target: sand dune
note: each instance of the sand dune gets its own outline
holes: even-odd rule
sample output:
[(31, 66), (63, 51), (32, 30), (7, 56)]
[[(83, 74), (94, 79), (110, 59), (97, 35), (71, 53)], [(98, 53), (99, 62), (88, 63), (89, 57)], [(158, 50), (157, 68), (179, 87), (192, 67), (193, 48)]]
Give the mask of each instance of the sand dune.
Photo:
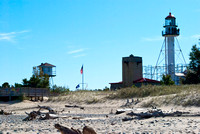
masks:
[[(15, 114), (9, 115), (0, 115), (0, 133), (27, 133), (44, 134), (49, 133), (53, 134), (60, 133), (57, 129), (54, 128), (54, 125), (58, 123), (62, 125), (70, 128), (72, 127), (76, 129), (82, 130), (85, 125), (92, 127), (99, 134), (115, 134), (124, 133), (128, 134), (137, 133), (194, 133), (200, 133), (200, 117), (176, 117), (152, 118), (140, 120), (136, 119), (129, 121), (123, 122), (122, 119), (127, 116), (126, 113), (120, 114), (118, 115), (114, 114), (117, 109), (130, 108), (134, 110), (140, 112), (148, 109), (141, 107), (141, 103), (126, 106), (128, 100), (124, 99), (117, 100), (106, 100), (102, 102), (94, 103), (90, 104), (81, 102), (82, 103), (77, 103), (69, 101), (52, 101), (34, 102), (28, 101), (18, 102), (0, 103), (0, 109), (3, 109), (7, 111), (11, 111)], [(58, 112), (58, 114), (60, 117), (64, 116), (68, 118), (61, 118), (45, 120), (38, 120), (38, 119), (31, 121), (21, 121), (27, 116), (24, 112), (30, 112), (34, 110), (38, 111), (38, 105), (45, 106), (49, 106)], [(180, 111), (196, 113), (200, 113), (199, 107), (185, 107), (170, 105), (172, 106), (168, 106), (158, 107), (165, 111), (178, 110)], [(84, 107), (84, 109), (76, 108), (68, 108), (64, 105), (78, 105)], [(141, 100), (145, 102), (145, 99)]]

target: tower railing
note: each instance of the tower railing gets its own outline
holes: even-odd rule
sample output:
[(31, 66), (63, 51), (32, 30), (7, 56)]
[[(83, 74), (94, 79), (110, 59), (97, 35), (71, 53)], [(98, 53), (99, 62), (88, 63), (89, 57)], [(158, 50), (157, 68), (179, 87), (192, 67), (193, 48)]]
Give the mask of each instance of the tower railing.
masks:
[(179, 35), (180, 34), (180, 30), (175, 28), (176, 29), (163, 30), (162, 32), (162, 36), (169, 35)]

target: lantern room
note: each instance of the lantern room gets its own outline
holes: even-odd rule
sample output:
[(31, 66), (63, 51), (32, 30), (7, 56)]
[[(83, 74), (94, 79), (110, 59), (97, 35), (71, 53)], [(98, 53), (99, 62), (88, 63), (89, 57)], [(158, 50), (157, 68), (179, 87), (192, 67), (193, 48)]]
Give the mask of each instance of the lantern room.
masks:
[(177, 27), (178, 27), (176, 24), (176, 19), (171, 13), (170, 11), (169, 15), (165, 18), (165, 23), (164, 27), (163, 25), (164, 29), (162, 32), (162, 36), (178, 36), (180, 31)]

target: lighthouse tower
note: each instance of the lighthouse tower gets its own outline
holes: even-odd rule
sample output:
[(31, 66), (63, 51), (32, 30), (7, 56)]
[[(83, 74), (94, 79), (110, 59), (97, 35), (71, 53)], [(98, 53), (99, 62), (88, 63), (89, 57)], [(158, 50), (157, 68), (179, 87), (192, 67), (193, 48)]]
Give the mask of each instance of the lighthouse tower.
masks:
[(175, 81), (175, 48), (174, 50), (175, 46), (175, 37), (178, 36), (179, 36), (179, 31), (181, 30), (179, 30), (177, 25), (176, 24), (176, 19), (171, 13), (171, 11), (168, 16), (165, 18), (165, 22), (164, 29), (162, 32), (162, 36), (165, 37), (165, 73), (169, 75), (171, 75), (172, 80)]

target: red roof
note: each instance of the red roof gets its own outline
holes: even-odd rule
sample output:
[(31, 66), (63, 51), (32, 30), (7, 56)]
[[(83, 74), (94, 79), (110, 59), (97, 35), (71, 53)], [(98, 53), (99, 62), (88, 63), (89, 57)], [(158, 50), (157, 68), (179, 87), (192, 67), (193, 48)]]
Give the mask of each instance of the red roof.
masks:
[(150, 79), (146, 78), (142, 78), (140, 79), (139, 79), (133, 82), (134, 83), (141, 83), (145, 82), (156, 83), (160, 83), (160, 81)]
[(111, 83), (108, 84), (123, 84), (122, 80), (121, 82)]
[(170, 18), (175, 18), (173, 14), (172, 16), (170, 11), (169, 14), (165, 19)]
[(37, 67), (41, 67), (46, 66), (53, 67), (57, 67), (53, 65), (48, 63), (40, 63), (42, 64)]

